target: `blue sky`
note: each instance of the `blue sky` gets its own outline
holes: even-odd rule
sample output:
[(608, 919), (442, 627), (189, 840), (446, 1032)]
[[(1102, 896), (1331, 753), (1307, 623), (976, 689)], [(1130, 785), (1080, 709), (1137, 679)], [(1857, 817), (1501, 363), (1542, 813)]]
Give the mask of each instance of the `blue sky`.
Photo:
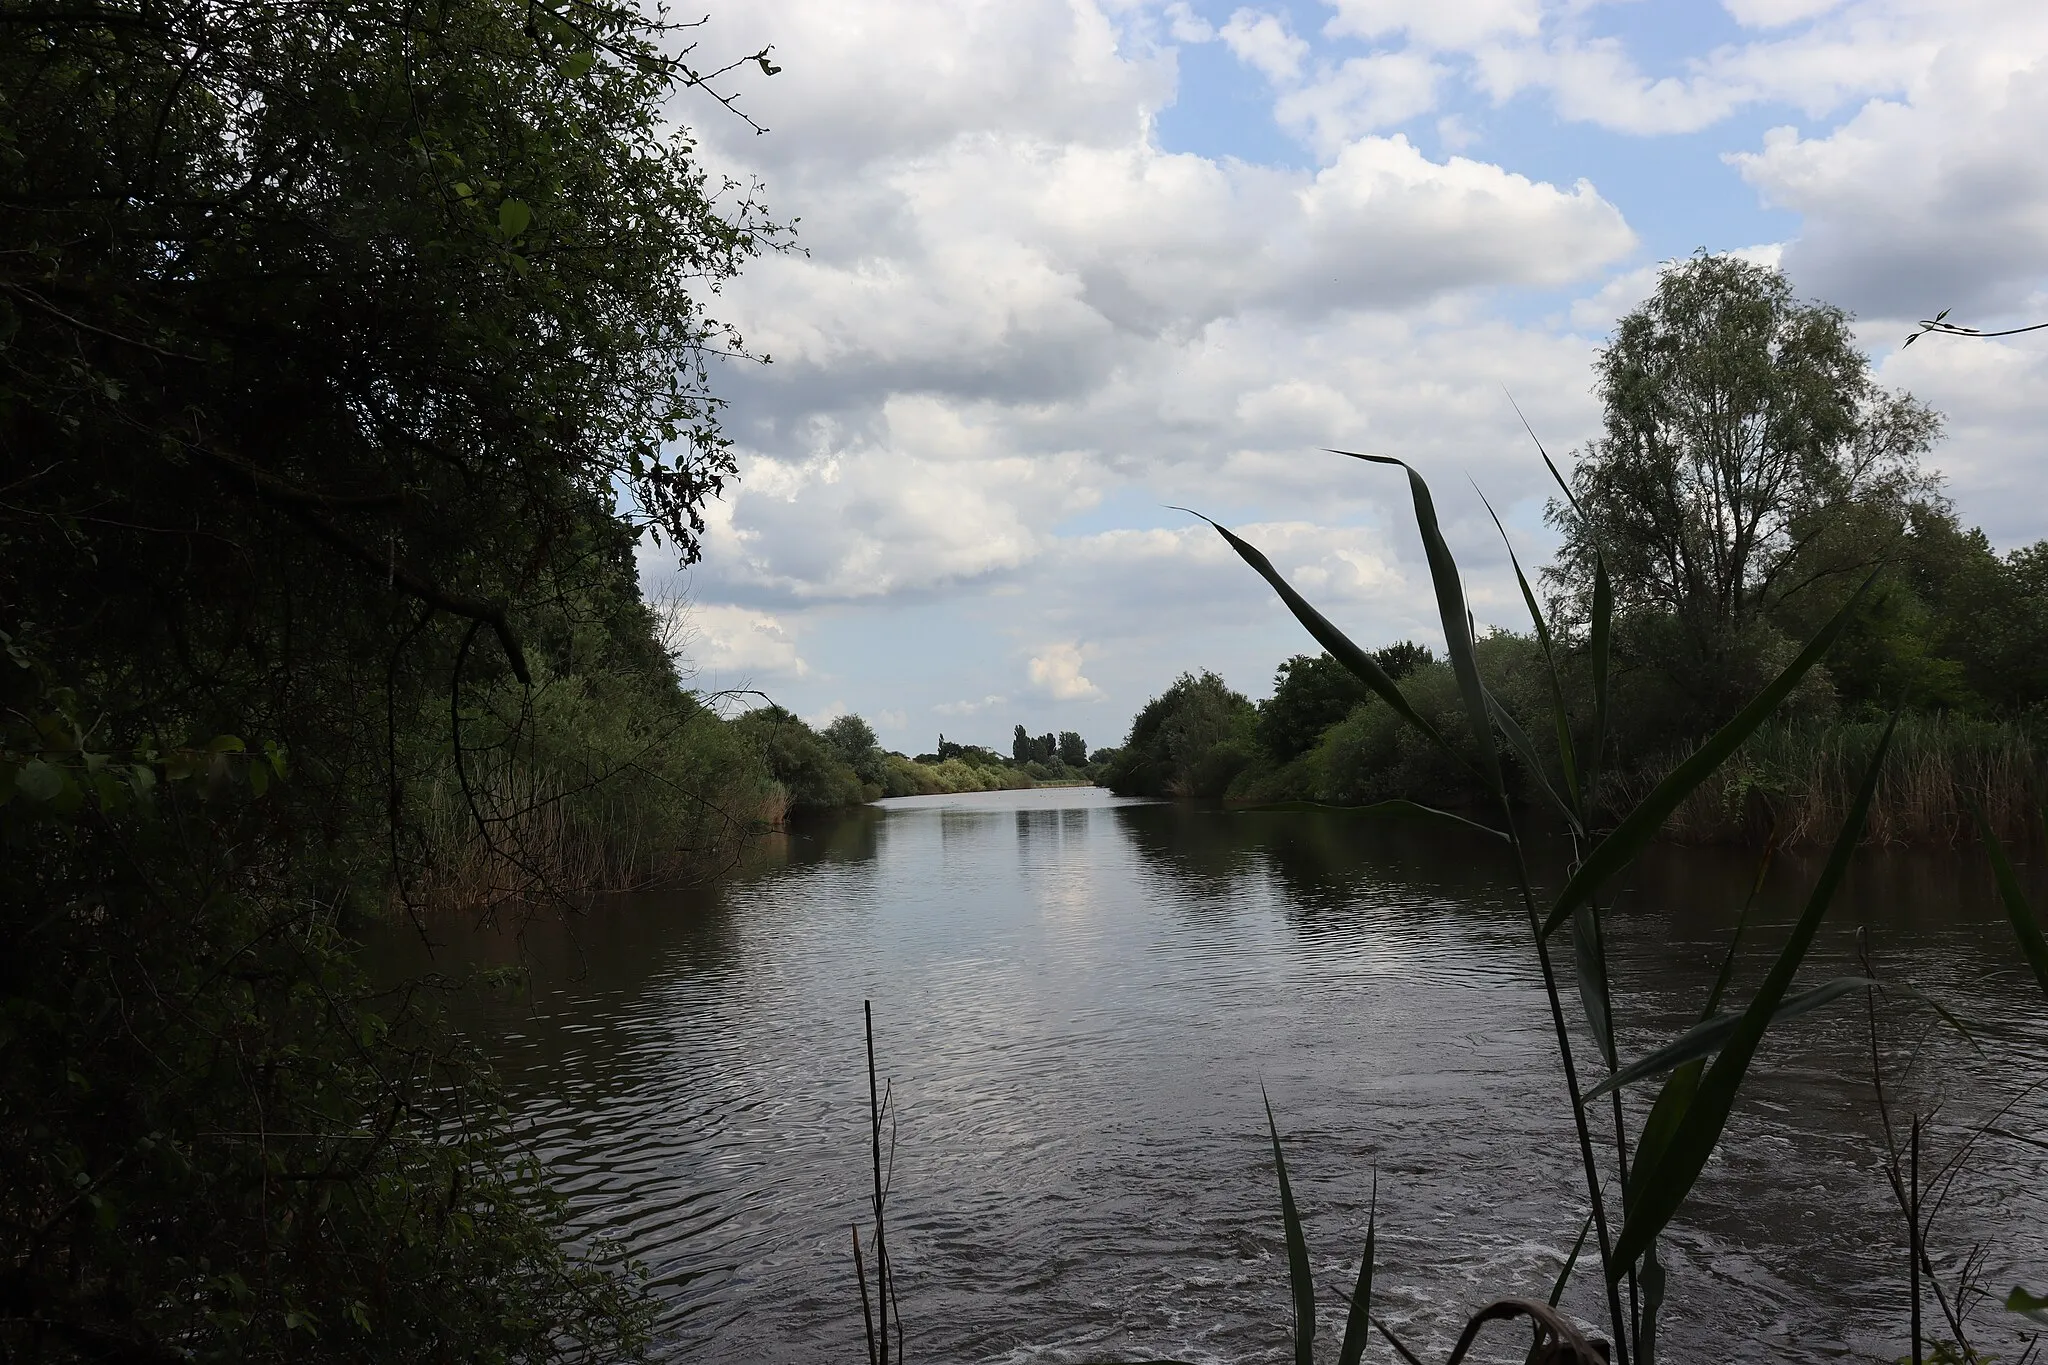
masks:
[(1475, 481), (1504, 509), (1525, 559), (1545, 559), (1544, 477), (1503, 393), (1512, 391), (1554, 453), (1567, 454), (1597, 429), (1589, 366), (1611, 322), (1651, 288), (1657, 263), (1706, 246), (1781, 263), (1801, 291), (1856, 311), (1883, 382), (1910, 389), (1949, 415), (1937, 461), (1960, 513), (2006, 547), (2048, 535), (2032, 491), (2048, 403), (2048, 340), (1897, 348), (1913, 319), (1945, 305), (1983, 321), (2048, 313), (2048, 182), (2037, 134), (2048, 122), (2048, 6), (1903, 0), (1727, 0), (1727, 4), (1510, 0), (1300, 0), (1247, 5), (1146, 0), (967, 0), (943, 6), (866, 0), (784, 0), (714, 12), (706, 47), (742, 54), (772, 41), (783, 73), (742, 91), (765, 137), (712, 110), (690, 111), (708, 165), (763, 188), (804, 249), (760, 260), (713, 304), (775, 361), (719, 374), (743, 479), (714, 510), (704, 562), (683, 578), (656, 553), (643, 561), (649, 591), (687, 601), (698, 686), (760, 688), (810, 718), (860, 712), (893, 748), (927, 751), (939, 735), (1001, 745), (1015, 723), (1115, 743), (1138, 707), (1185, 669), (1213, 668), (1256, 697), (1305, 638), (1246, 570), (1170, 503), (1196, 507), (1241, 529), (1362, 642), (1433, 638), (1432, 612), (1399, 481), (1317, 453), (1336, 444), (1409, 458), (1433, 480), (1481, 618), (1524, 625)]

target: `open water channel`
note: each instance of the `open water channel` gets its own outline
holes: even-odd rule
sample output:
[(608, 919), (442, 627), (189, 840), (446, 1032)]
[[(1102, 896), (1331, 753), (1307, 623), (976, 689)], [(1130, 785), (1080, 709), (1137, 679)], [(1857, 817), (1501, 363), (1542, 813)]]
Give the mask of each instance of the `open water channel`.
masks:
[[(889, 1234), (911, 1361), (1291, 1360), (1285, 1257), (1260, 1084), (1277, 1112), (1320, 1283), (1325, 1350), (1333, 1357), (1377, 1172), (1379, 1305), (1424, 1360), (1440, 1360), (1467, 1312), (1496, 1296), (1547, 1292), (1586, 1208), (1547, 1009), (1504, 852), (1481, 837), (1325, 815), (1245, 813), (1131, 802), (1076, 788), (888, 801), (788, 835), (717, 888), (611, 899), (577, 920), (486, 931), (440, 925), (430, 963), (526, 962), (532, 990), (520, 1000), (457, 1004), (508, 1080), (521, 1130), (592, 1234), (610, 1237), (649, 1269), (665, 1307), (657, 1353), (668, 1361), (853, 1361), (864, 1357), (848, 1226), (866, 1220), (867, 1128), (860, 1006), (873, 999), (881, 1072), (894, 1083), (895, 1143)], [(1668, 1239), (1667, 1360), (1896, 1360), (1906, 1341), (1904, 1224), (1884, 1183), (1868, 1020), (1853, 1000), (1790, 1024), (1769, 1039), (1723, 1145)], [(1880, 975), (1932, 995), (1972, 1029), (1974, 1046), (1909, 1001), (1888, 1012), (1880, 1034), (1894, 1114), (1934, 1113), (1924, 1165), (1935, 1170), (1992, 1116), (1935, 1224), (1933, 1256), (1946, 1275), (1979, 1246), (1987, 1288), (2048, 1284), (2048, 1147), (2048, 1090), (2048, 1008), (2024, 969), (1975, 852), (1866, 854), (1838, 898), (1803, 981), (1853, 971), (1861, 931)], [(1756, 866), (1754, 853), (1661, 848), (1627, 878), (1608, 926), (1625, 1059), (1679, 1031), (1695, 1017)], [(1809, 887), (1819, 860), (1779, 855), (1754, 915), (1732, 998), (1747, 999)], [(1972, 1318), (1980, 1346), (2012, 1362), (2024, 1347), (2014, 1318), (1988, 1302)], [(371, 945), (382, 971), (430, 966), (423, 943), (403, 934)], [(1604, 1317), (1588, 1274), (1565, 1303), (1590, 1324)], [(1526, 1336), (1502, 1332), (1501, 1359)]]

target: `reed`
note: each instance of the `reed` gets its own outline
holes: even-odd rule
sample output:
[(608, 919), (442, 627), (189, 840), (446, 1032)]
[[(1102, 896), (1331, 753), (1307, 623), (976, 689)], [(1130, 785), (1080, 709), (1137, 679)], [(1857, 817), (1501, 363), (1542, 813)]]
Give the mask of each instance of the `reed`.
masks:
[[(2048, 790), (2048, 751), (2023, 723), (1987, 722), (1941, 715), (1900, 716), (1887, 767), (1870, 810), (1864, 835), (1865, 843), (1953, 845), (1974, 835), (1973, 806), (1984, 811), (1993, 830), (2004, 838), (2023, 837)], [(1695, 843), (1754, 841), (1768, 830), (1784, 845), (1822, 844), (1841, 827), (1858, 774), (1867, 766), (1883, 724), (1765, 725), (1679, 804), (1665, 828), (1666, 838)], [(1626, 811), (1655, 786), (1654, 775), (1668, 770), (1691, 751), (1686, 749), (1647, 773), (1614, 778), (1602, 792), (1602, 805)]]
[(421, 873), (399, 888), (408, 901), (432, 911), (478, 917), (503, 907), (698, 880), (718, 874), (737, 859), (751, 834), (782, 821), (787, 799), (778, 783), (737, 783), (732, 790), (690, 794), (656, 793), (653, 803), (643, 784), (600, 776), (580, 783), (565, 773), (498, 756), (472, 762), (464, 773), (444, 769), (428, 783), (419, 800), (413, 831)]

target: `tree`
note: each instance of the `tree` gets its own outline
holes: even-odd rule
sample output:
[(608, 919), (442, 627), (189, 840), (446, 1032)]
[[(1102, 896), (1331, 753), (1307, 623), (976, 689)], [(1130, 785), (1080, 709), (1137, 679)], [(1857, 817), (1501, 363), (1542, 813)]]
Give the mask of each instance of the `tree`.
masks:
[(1081, 735), (1073, 731), (1060, 732), (1058, 739), (1058, 759), (1070, 768), (1080, 768), (1088, 763), (1088, 748)]
[[(1274, 695), (1259, 704), (1258, 743), (1270, 756), (1284, 763), (1313, 748), (1327, 730), (1345, 718), (1372, 695), (1362, 682), (1326, 652), (1315, 656), (1297, 655), (1281, 663), (1275, 673)], [(1397, 682), (1434, 660), (1429, 648), (1403, 640), (1374, 652), (1375, 661)]]
[(1014, 726), (1012, 750), (1012, 757), (1017, 764), (1022, 765), (1032, 761), (1035, 751), (1035, 744), (1024, 725), (1020, 723)]
[(828, 747), (864, 784), (882, 785), (885, 768), (875, 733), (867, 722), (856, 713), (835, 718), (825, 728), (821, 734)]
[(1826, 598), (1875, 565), (1905, 525), (1910, 507), (1935, 498), (1934, 481), (1919, 465), (1939, 433), (1939, 417), (1910, 397), (1876, 387), (1840, 308), (1797, 300), (1780, 271), (1730, 256), (1703, 254), (1665, 266), (1652, 297), (1623, 318), (1596, 365), (1605, 432), (1581, 454), (1572, 478), (1575, 505), (1553, 500), (1548, 515), (1565, 539), (1550, 579), (1583, 620), (1590, 596), (1596, 547), (1605, 554), (1620, 614), (1663, 618), (1671, 629), (1652, 629), (1663, 668), (1695, 699), (1694, 724), (1709, 724), (1747, 691), (1746, 662), (1769, 653), (1772, 614), (1812, 598)]
[[(703, 297), (777, 234), (749, 195), (706, 180), (674, 120), (674, 97), (695, 80), (674, 55), (682, 35), (610, 0), (508, 5), (489, 0), (198, 0), (182, 5), (5, 5), (0, 70), (0, 618), (8, 659), (0, 664), (0, 1013), (0, 1356), (47, 1359), (544, 1359), (631, 1344), (635, 1310), (618, 1279), (564, 1247), (562, 1221), (504, 1135), (487, 1076), (416, 1007), (377, 1003), (356, 968), (346, 926), (407, 897), (424, 842), (412, 817), (424, 773), (477, 797), (476, 772), (530, 751), (534, 695), (567, 668), (617, 668), (684, 711), (634, 581), (642, 532), (694, 559), (704, 503), (733, 472), (706, 360), (743, 347), (704, 312)], [(501, 851), (515, 817), (482, 804), (478, 832)]]
[(1218, 796), (1251, 760), (1257, 714), (1251, 703), (1211, 671), (1200, 675), (1182, 674), (1166, 692), (1148, 702), (1134, 719), (1128, 737), (1100, 780), (1118, 794), (1160, 796)]

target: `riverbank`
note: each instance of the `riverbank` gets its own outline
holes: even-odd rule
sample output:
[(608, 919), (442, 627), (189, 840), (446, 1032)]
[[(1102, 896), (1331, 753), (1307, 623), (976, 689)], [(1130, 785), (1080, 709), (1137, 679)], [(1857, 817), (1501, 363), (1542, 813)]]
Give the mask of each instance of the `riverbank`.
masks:
[[(1101, 783), (1121, 795), (1215, 799), (1236, 807), (1300, 801), (1353, 808), (1396, 799), (1456, 810), (1483, 803), (1470, 773), (1376, 695), (1357, 701), (1323, 677), (1322, 713), (1289, 694), (1320, 662), (1294, 660), (1273, 697), (1254, 705), (1213, 674), (1185, 675), (1140, 713), (1123, 748), (1105, 768)], [(1972, 805), (1980, 807), (2001, 838), (2037, 836), (2048, 787), (2048, 742), (2032, 720), (1975, 718), (1945, 712), (1902, 715), (1865, 830), (1866, 844), (1952, 846), (1973, 833)], [(1664, 825), (1663, 836), (1678, 842), (1811, 845), (1834, 838), (1885, 725), (1884, 719), (1794, 719), (1764, 724), (1687, 798)], [(1482, 674), (1505, 679), (1494, 694), (1527, 738), (1541, 773), (1504, 743), (1499, 756), (1510, 797), (1532, 805), (1544, 804), (1543, 784), (1564, 791), (1548, 694), (1529, 685), (1527, 639), (1501, 632), (1477, 642)], [(1611, 822), (1629, 810), (1693, 750), (1688, 745), (1635, 754), (1612, 744), (1591, 801), (1595, 822)], [(1461, 749), (1470, 744), (1460, 694), (1450, 668), (1422, 654), (1400, 684), (1415, 712)]]

